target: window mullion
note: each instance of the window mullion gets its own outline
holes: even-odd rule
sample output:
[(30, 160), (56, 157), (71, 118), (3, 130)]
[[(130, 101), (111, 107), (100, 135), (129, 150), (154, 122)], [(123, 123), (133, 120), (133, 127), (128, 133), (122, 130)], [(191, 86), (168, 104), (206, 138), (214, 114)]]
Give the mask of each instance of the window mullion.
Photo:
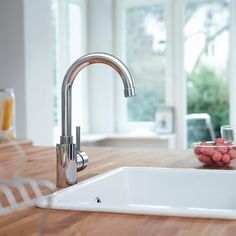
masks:
[(186, 115), (186, 106), (187, 102), (186, 95), (186, 81), (184, 69), (184, 14), (185, 0), (179, 0), (177, 1), (172, 1), (171, 16), (172, 14), (171, 27), (171, 39), (170, 43), (172, 48), (169, 48), (172, 52), (170, 56), (171, 58), (172, 84), (172, 99), (175, 110), (175, 122), (176, 143), (176, 147), (181, 148), (186, 148), (186, 123), (185, 119)]
[(236, 60), (236, 48), (235, 44), (236, 38), (236, 0), (231, 0), (230, 5), (230, 43), (229, 41), (230, 47), (230, 52), (229, 59), (230, 57), (229, 77), (229, 94), (230, 117), (230, 124), (235, 125), (236, 125), (236, 95), (235, 91), (236, 85), (236, 66), (235, 68)]

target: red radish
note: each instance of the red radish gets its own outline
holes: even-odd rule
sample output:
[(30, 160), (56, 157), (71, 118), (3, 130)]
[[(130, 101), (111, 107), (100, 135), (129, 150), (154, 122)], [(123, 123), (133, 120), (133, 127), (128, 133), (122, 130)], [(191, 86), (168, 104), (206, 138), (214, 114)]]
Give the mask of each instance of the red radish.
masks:
[(197, 158), (206, 165), (211, 166), (222, 166), (229, 165), (233, 159), (236, 159), (236, 145), (229, 141), (224, 141), (224, 139), (222, 138), (218, 138), (213, 142), (202, 142), (199, 144), (195, 145), (194, 150), (194, 152)]
[(224, 139), (222, 138), (217, 138), (215, 141), (215, 145), (219, 146), (224, 145)]
[(227, 153), (228, 149), (227, 145), (226, 147), (219, 147), (218, 150), (220, 152), (223, 154)]
[(227, 153), (230, 155), (231, 159), (235, 159), (236, 157), (236, 150), (232, 149)]
[(214, 160), (216, 162), (220, 161), (222, 158), (222, 153), (218, 151), (216, 151), (212, 156), (212, 160)]
[(200, 150), (202, 154), (206, 155), (211, 156), (215, 153), (215, 150), (213, 148), (209, 147), (202, 147)]
[(228, 154), (224, 154), (222, 158), (222, 160), (225, 164), (229, 164), (231, 161), (231, 159), (229, 155)]
[(194, 150), (194, 153), (197, 155), (201, 154), (201, 149), (200, 151), (201, 148), (200, 147), (196, 147)]
[(197, 157), (199, 157), (199, 160), (205, 163), (209, 163), (211, 160), (211, 158), (205, 155), (201, 154)]

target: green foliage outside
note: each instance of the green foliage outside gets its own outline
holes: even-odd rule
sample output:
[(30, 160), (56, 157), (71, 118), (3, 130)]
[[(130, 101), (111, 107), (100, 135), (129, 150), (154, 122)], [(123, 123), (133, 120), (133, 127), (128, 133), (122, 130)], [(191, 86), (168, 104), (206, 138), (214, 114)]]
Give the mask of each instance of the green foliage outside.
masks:
[(228, 116), (229, 118), (229, 105), (228, 84), (226, 79), (227, 77), (226, 73), (221, 75), (217, 74), (214, 70), (208, 66), (200, 65), (196, 68), (195, 72), (187, 75), (188, 79), (187, 91), (188, 107), (188, 113), (207, 113), (211, 116), (214, 129), (216, 137), (220, 137), (220, 126), (224, 124), (229, 124)]
[(142, 57), (138, 57), (138, 59), (134, 58), (129, 67), (132, 75), (135, 79), (135, 84), (137, 96), (133, 97), (128, 100), (128, 117), (129, 121), (153, 121), (156, 108), (157, 104), (163, 104), (164, 100), (164, 89), (163, 91), (164, 83), (164, 79), (163, 72), (161, 66), (165, 63), (161, 59), (159, 55), (150, 55), (144, 52)]
[(128, 108), (128, 120), (136, 122), (139, 121), (154, 121), (154, 116), (157, 105), (164, 103), (165, 92), (163, 88), (165, 87), (165, 66), (166, 62), (165, 49), (163, 53), (153, 49), (153, 35), (147, 33), (145, 23), (145, 19), (149, 16), (156, 18), (160, 22), (164, 21), (163, 8), (158, 5), (149, 5), (151, 6), (134, 7), (127, 10), (126, 19), (126, 41), (127, 45), (126, 50), (126, 62), (131, 73), (135, 81), (135, 85), (137, 96), (127, 100)]

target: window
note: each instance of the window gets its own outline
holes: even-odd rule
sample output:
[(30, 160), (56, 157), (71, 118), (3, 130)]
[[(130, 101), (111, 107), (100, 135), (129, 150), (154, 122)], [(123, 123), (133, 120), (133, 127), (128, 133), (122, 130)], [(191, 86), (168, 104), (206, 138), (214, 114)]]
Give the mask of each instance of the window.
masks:
[[(198, 93), (198, 97), (194, 95), (195, 84), (201, 81), (197, 78), (201, 73), (209, 78), (201, 77), (202, 82), (209, 83), (208, 88), (214, 90), (214, 94), (220, 94), (218, 101), (211, 101), (210, 106), (205, 107), (213, 112), (212, 119), (219, 127), (219, 122), (228, 123), (230, 114), (230, 121), (236, 123), (236, 119), (235, 96), (230, 85), (231, 93), (229, 97), (229, 83), (236, 86), (236, 73), (233, 66), (229, 67), (235, 63), (235, 47), (233, 43), (235, 39), (235, 17), (236, 11), (235, 0), (168, 0), (164, 1), (158, 0), (116, 0), (117, 9), (116, 26), (116, 54), (126, 62), (134, 77), (138, 96), (125, 102), (117, 101), (118, 106), (123, 106), (118, 113), (118, 131), (130, 130), (134, 128), (141, 127), (153, 130), (154, 120), (154, 113), (157, 105), (162, 104), (173, 106), (175, 111), (175, 130), (178, 147), (186, 147), (186, 113), (191, 112), (206, 112), (206, 110), (196, 110), (191, 106), (201, 106), (204, 93)], [(126, 113), (122, 112), (126, 107)], [(218, 86), (219, 90), (213, 87)]]
[(157, 104), (163, 104), (165, 101), (165, 85), (166, 41), (166, 28), (165, 21), (164, 6), (159, 4), (154, 5), (140, 6), (127, 8), (125, 12), (125, 51), (126, 63), (132, 74), (135, 79), (136, 91), (138, 95), (135, 98), (127, 100), (128, 121), (154, 121), (154, 115)]
[[(66, 72), (69, 67), (73, 62), (84, 54), (85, 48), (85, 27), (86, 23), (85, 18), (86, 8), (85, 1), (81, 0), (67, 0), (69, 1), (52, 0), (52, 8), (54, 36), (54, 82), (54, 142), (58, 142), (58, 138), (61, 134), (61, 106), (60, 108), (61, 100), (61, 87), (64, 76)], [(81, 109), (82, 105), (86, 99), (83, 99), (85, 89), (81, 89), (86, 87), (86, 81), (82, 79), (79, 83), (76, 79), (72, 88), (80, 92), (72, 93), (72, 109), (73, 111), (72, 124), (75, 128), (75, 123), (79, 120), (82, 124), (83, 120)], [(82, 71), (82, 77), (87, 75)], [(71, 131), (74, 133), (74, 130)]]
[(172, 105), (169, 96), (168, 85), (170, 84), (170, 80), (168, 64), (169, 58), (167, 50), (168, 38), (167, 3), (170, 1), (154, 0), (142, 0), (138, 1), (132, 0), (127, 1), (126, 0), (116, 1), (116, 43), (116, 55), (120, 57), (126, 64), (135, 80), (136, 92), (138, 96), (123, 101), (119, 100), (117, 103), (118, 110), (117, 129), (120, 132), (143, 130), (153, 130), (154, 126), (155, 112), (157, 106), (163, 104), (168, 105)]
[(220, 125), (229, 123), (229, 39), (230, 0), (195, 1), (189, 0), (186, 5), (184, 33), (185, 33), (185, 68), (187, 76), (187, 88), (188, 104), (187, 102), (188, 113), (202, 113), (206, 112), (211, 116), (216, 136), (220, 137)]

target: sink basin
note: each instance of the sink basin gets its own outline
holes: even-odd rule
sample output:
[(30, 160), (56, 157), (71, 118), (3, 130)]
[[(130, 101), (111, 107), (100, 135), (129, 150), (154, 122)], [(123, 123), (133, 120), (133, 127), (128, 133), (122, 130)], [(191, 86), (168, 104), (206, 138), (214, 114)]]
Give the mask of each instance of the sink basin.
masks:
[(231, 170), (182, 169), (147, 167), (122, 167), (91, 178), (78, 184), (59, 191), (48, 197), (40, 200), (37, 205), (43, 208), (48, 208), (68, 210), (106, 212), (157, 215), (176, 216), (209, 218), (236, 219), (236, 171)]

